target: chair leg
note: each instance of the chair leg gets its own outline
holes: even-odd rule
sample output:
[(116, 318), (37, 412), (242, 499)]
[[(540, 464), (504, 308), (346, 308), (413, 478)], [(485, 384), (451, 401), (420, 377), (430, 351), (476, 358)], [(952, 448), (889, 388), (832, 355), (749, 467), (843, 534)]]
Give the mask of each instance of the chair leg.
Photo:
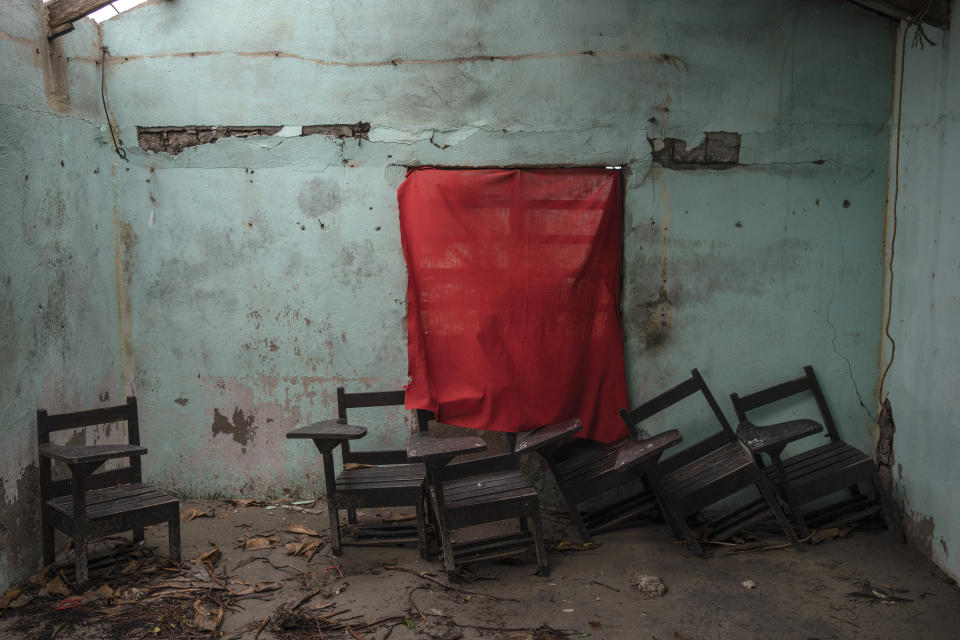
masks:
[(546, 549), (541, 519), (539, 514), (529, 517), (533, 525), (533, 535), (538, 568), (538, 572), (541, 577), (548, 577), (550, 574), (549, 562)]
[(357, 524), (357, 512), (356, 508), (347, 508), (348, 520), (348, 524)]
[[(787, 473), (783, 465), (779, 455), (771, 455), (780, 480), (780, 486), (789, 506), (793, 518), (797, 524), (800, 535), (800, 537), (805, 538), (810, 534), (802, 512), (797, 494), (789, 482)], [(761, 469), (758, 474), (763, 475), (769, 482), (769, 476)], [(768, 485), (776, 494), (776, 488), (771, 480)]]
[(427, 535), (425, 506), (422, 492), (416, 503), (416, 522), (418, 538), (418, 548), (419, 556), (425, 560), (429, 559), (429, 549)]
[(44, 523), (42, 526), (42, 538), (43, 562), (45, 566), (54, 563), (55, 559), (55, 528)]
[(85, 527), (86, 522), (74, 522), (74, 531), (73, 542), (75, 549), (75, 570), (76, 584), (83, 585), (88, 582), (89, 577), (88, 572), (87, 539), (87, 535)]
[(688, 546), (693, 553), (699, 557), (705, 557), (704, 551), (692, 530), (690, 528), (684, 516), (675, 517), (677, 527), (680, 533), (680, 537), (684, 538), (687, 542)]
[(325, 484), (330, 533), (331, 551), (333, 556), (340, 556), (342, 552), (342, 545), (340, 536), (338, 506), (332, 449), (329, 444), (321, 444), (315, 441), (315, 443), (322, 453)]
[(168, 544), (168, 560), (174, 564), (179, 566), (181, 562), (181, 545), (180, 526), (179, 513), (174, 513), (167, 522)]
[(552, 453), (545, 452), (544, 455), (546, 459), (566, 505), (572, 521), (576, 529), (579, 538), (579, 542), (586, 543), (591, 541), (591, 536), (587, 528), (579, 511), (578, 506), (573, 494), (566, 486), (560, 469)]
[[(670, 504), (661, 480), (655, 468), (651, 468), (646, 475), (646, 481), (657, 499), (662, 514), (671, 531), (673, 537), (692, 539), (692, 535), (685, 521), (674, 512)], [(702, 548), (697, 554), (702, 556)], [(682, 528), (679, 521), (683, 521)], [(697, 545), (695, 539), (693, 544)]]
[(340, 533), (338, 508), (337, 505), (328, 499), (328, 513), (330, 536), (332, 556), (342, 556), (342, 545)]
[(139, 543), (144, 541), (145, 533), (143, 527), (133, 529), (133, 543)]
[(521, 532), (525, 533), (529, 531), (529, 526), (526, 517), (521, 517), (517, 520), (519, 520), (519, 527)]
[(768, 476), (757, 469), (754, 470), (755, 480), (755, 484), (768, 505), (790, 543), (794, 545), (797, 549), (802, 550), (803, 548), (781, 508)]
[(458, 582), (459, 578), (454, 557), (452, 535), (447, 518), (440, 504), (443, 499), (442, 488), (439, 481), (434, 481), (428, 492), (431, 507), (436, 517), (435, 524), (441, 545), (444, 566), (447, 573), (447, 577), (450, 582)]

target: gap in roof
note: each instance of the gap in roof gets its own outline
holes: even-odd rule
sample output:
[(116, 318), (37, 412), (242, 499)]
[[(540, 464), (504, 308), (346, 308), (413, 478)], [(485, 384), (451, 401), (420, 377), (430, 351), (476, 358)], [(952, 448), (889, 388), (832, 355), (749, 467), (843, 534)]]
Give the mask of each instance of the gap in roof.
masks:
[[(122, 12), (146, 2), (148, 0), (116, 0), (116, 1), (93, 12), (86, 16), (93, 19), (98, 23), (105, 21), (118, 15)], [(44, 3), (48, 3), (53, 0), (44, 0)]]

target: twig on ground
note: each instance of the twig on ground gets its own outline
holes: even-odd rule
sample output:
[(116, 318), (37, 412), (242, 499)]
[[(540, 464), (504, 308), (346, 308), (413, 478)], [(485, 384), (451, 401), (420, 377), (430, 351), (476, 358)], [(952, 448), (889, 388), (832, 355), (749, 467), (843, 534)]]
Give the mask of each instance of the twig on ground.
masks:
[(384, 569), (406, 572), (416, 576), (430, 581), (440, 586), (466, 596), (496, 600), (497, 601), (517, 601), (509, 598), (502, 598), (495, 596), (469, 591), (448, 583), (442, 581), (430, 575), (426, 572), (420, 572), (410, 569), (393, 565), (383, 565)]
[(261, 633), (269, 622), (272, 617), (268, 616), (261, 622), (254, 635), (253, 640), (258, 640)]
[(292, 610), (296, 610), (308, 601), (318, 594), (322, 592), (325, 587), (322, 586), (315, 589), (300, 599), (297, 603), (293, 605)]
[(426, 627), (430, 627), (430, 623), (419, 607), (418, 607), (413, 598), (413, 594), (419, 589), (424, 587), (416, 587), (409, 592), (408, 598), (410, 603), (414, 609), (424, 622)]

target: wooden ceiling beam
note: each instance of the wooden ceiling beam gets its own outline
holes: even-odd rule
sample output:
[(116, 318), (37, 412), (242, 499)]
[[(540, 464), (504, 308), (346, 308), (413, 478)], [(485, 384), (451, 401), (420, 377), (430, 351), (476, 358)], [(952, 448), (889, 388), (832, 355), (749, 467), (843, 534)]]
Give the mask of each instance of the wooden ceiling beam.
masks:
[(48, 14), (48, 39), (53, 39), (73, 30), (73, 22), (80, 19), (97, 10), (112, 3), (113, 0), (55, 0), (46, 5)]
[[(911, 20), (917, 16), (927, 4), (927, 0), (849, 0), (854, 3), (896, 20)], [(947, 30), (950, 26), (950, 0), (933, 0), (922, 22), (941, 29)]]

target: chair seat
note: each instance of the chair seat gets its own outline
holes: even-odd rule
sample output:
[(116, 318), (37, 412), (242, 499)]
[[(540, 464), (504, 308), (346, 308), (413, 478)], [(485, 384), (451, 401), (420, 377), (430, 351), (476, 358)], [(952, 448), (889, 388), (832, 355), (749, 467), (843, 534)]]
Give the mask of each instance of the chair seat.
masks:
[[(801, 503), (829, 494), (870, 478), (875, 468), (873, 460), (858, 449), (842, 441), (835, 441), (791, 457), (783, 461), (784, 466), (790, 485), (794, 488)], [(780, 478), (775, 468), (769, 465), (765, 470), (773, 481), (779, 486)]]
[[(88, 521), (109, 518), (121, 513), (139, 512), (179, 504), (177, 499), (155, 488), (141, 484), (128, 484), (86, 492), (86, 512)], [(69, 518), (73, 518), (73, 496), (62, 496), (48, 501), (46, 506)]]
[[(89, 491), (86, 494), (86, 526), (89, 536), (106, 535), (178, 519), (179, 503), (176, 498), (150, 486), (136, 483)], [(54, 526), (67, 533), (71, 532), (74, 525), (74, 511), (72, 497), (68, 495), (51, 499), (44, 504), (44, 516)]]
[(533, 516), (539, 513), (539, 504), (536, 490), (523, 473), (518, 470), (508, 470), (485, 474), (481, 474), (443, 482), (444, 504), (451, 521), (452, 529), (479, 523), (508, 518)]
[(406, 506), (416, 503), (422, 491), (426, 474), (425, 466), (421, 464), (401, 464), (344, 470), (336, 479), (336, 495), (338, 504), (342, 507), (383, 507)]
[(664, 476), (663, 485), (666, 492), (682, 515), (697, 512), (721, 498), (754, 482), (755, 475), (752, 457), (739, 443), (729, 443)]

